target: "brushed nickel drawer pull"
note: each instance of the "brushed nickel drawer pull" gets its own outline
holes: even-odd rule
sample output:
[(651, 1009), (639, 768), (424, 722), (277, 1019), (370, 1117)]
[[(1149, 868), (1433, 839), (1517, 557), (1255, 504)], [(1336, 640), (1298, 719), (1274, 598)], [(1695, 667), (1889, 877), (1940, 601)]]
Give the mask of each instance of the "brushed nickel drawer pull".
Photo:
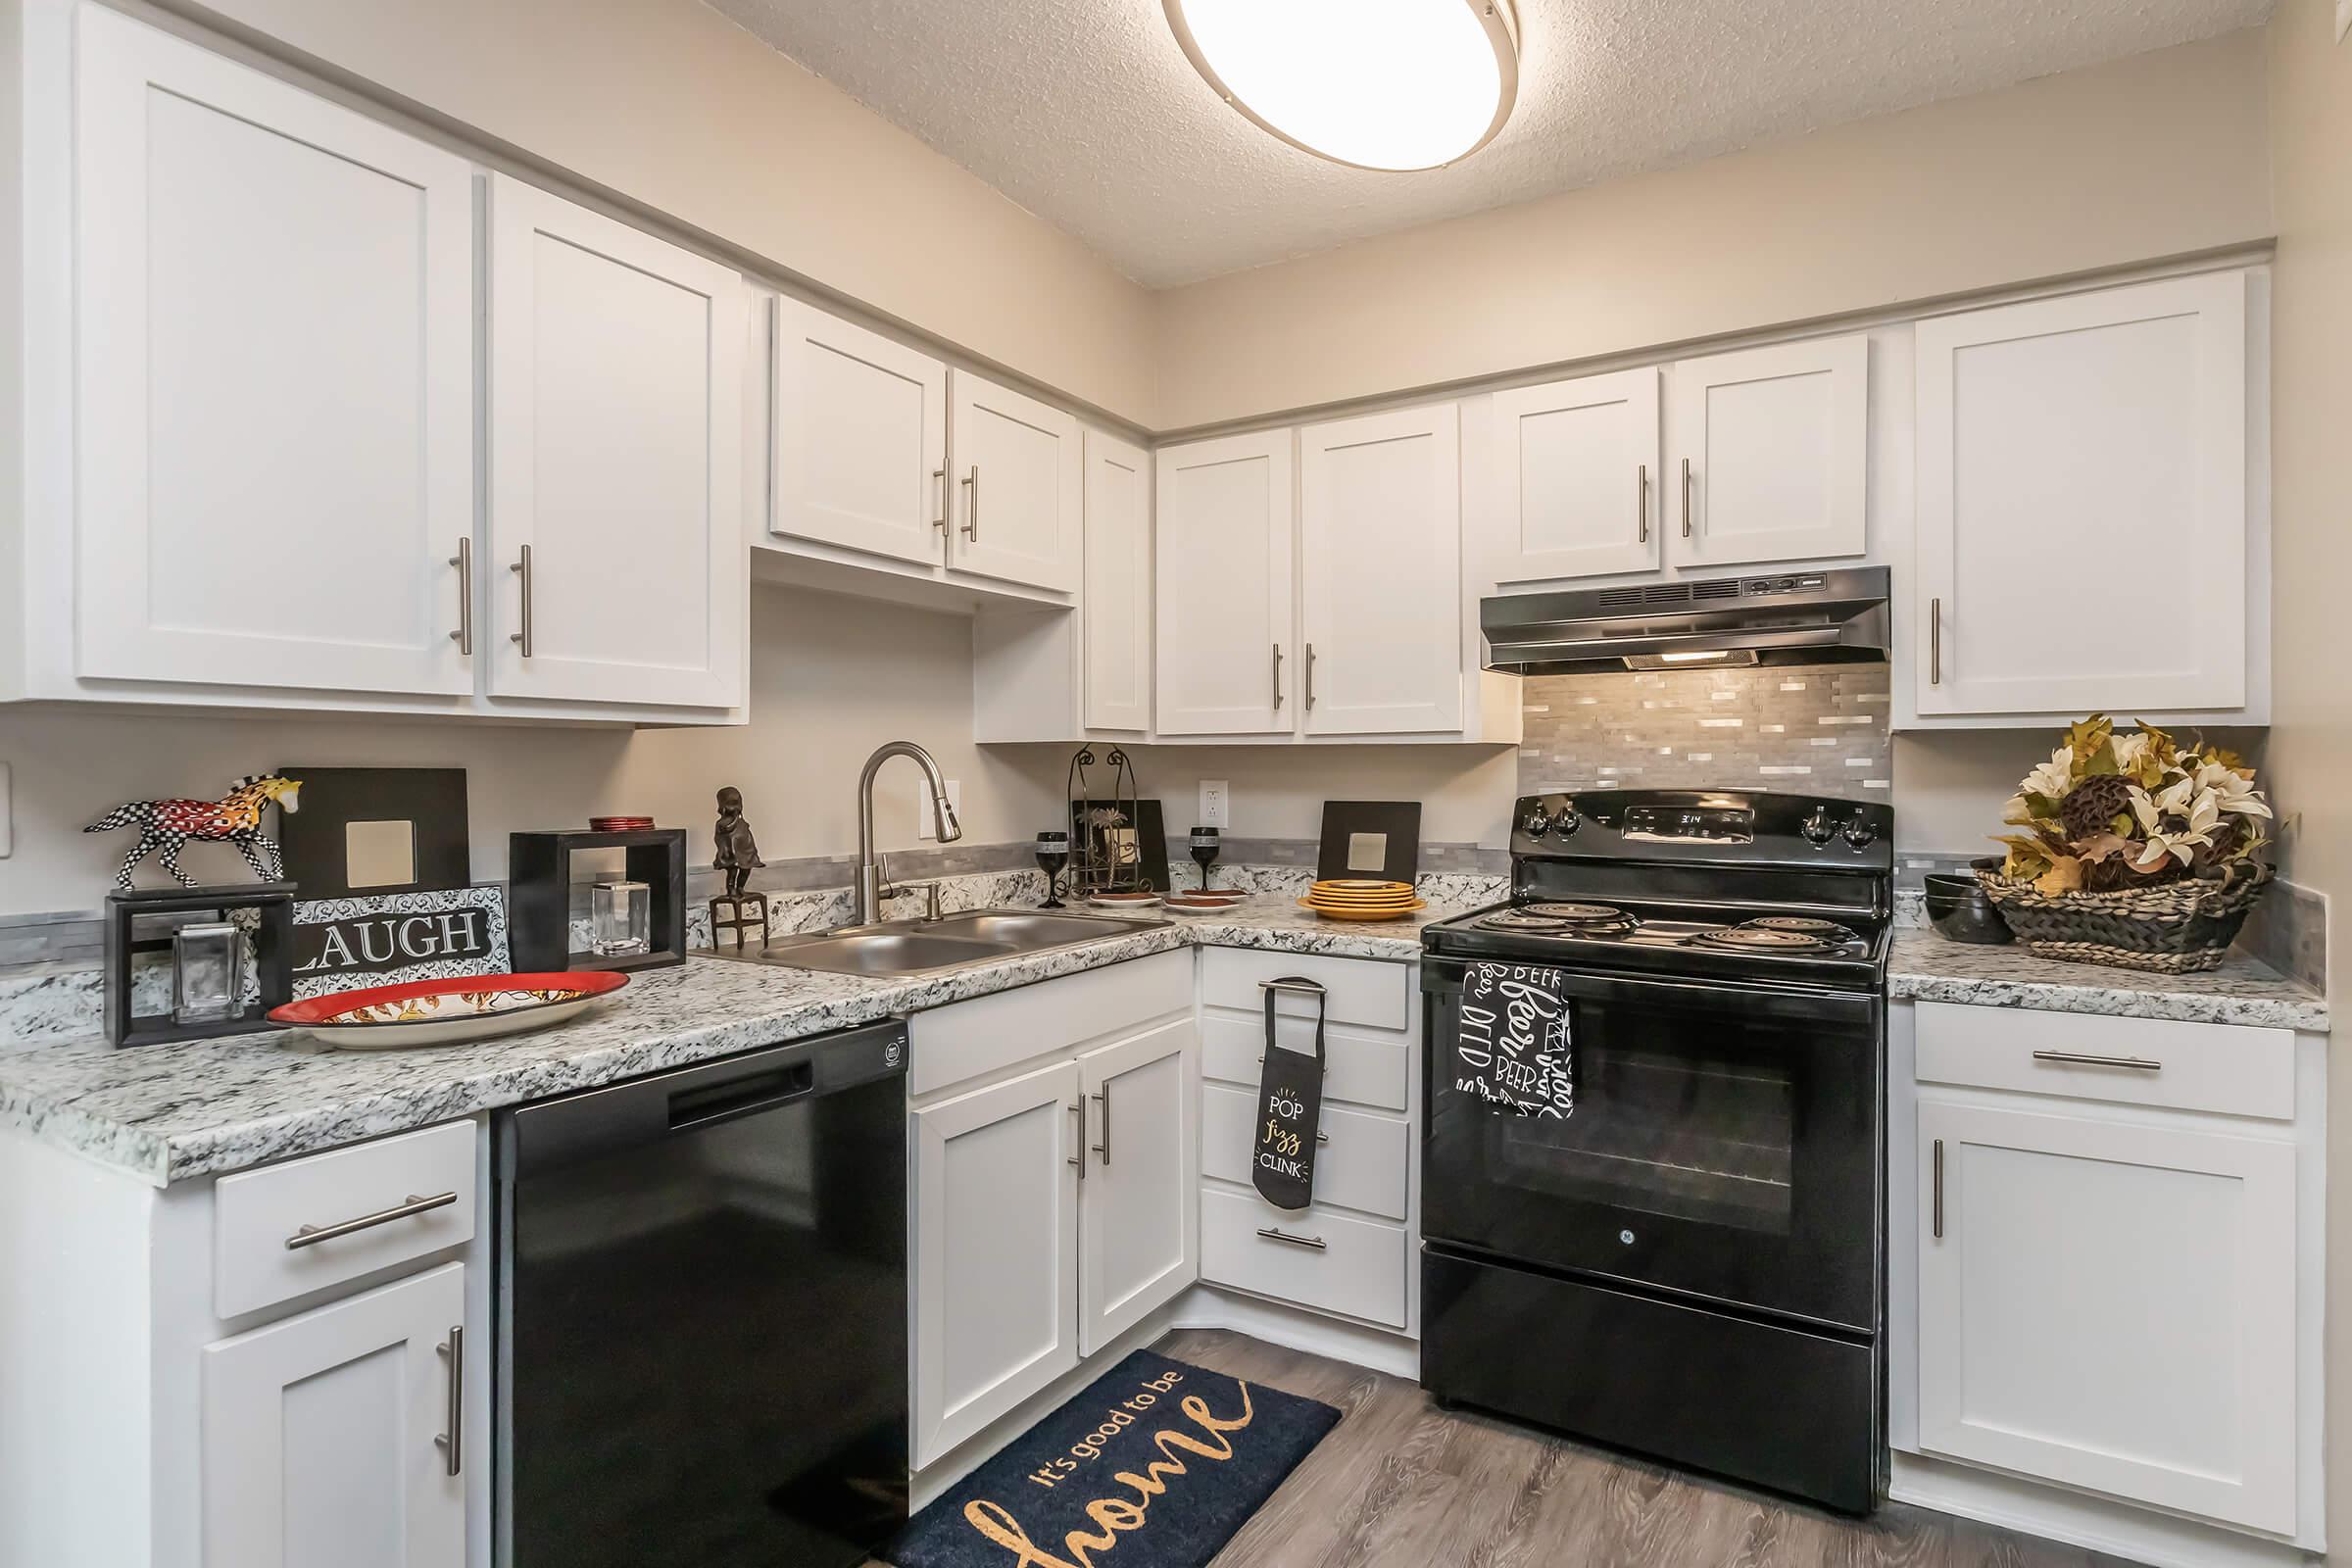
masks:
[(1944, 1143), (1938, 1138), (1933, 1144), (1933, 1237), (1940, 1241), (1944, 1233)]
[(1327, 1146), (1330, 1142), (1330, 1136), (1328, 1132), (1318, 1131), (1317, 1136), (1317, 1142), (1319, 1146)]
[(2123, 1068), (2152, 1072), (2161, 1071), (2163, 1063), (2159, 1060), (2132, 1056), (2124, 1056), (2041, 1050), (2036, 1050), (2032, 1053), (2034, 1060), (2057, 1063)]
[(1638, 527), (1638, 542), (1646, 542), (1649, 536), (1647, 514), (1649, 484), (1646, 464), (1638, 465), (1637, 514)]
[(459, 1195), (455, 1190), (430, 1197), (408, 1195), (404, 1202), (376, 1212), (325, 1226), (305, 1225), (285, 1241), (286, 1250), (295, 1250), (394, 1221), (418, 1215), (456, 1203)]
[(1327, 994), (1324, 986), (1310, 980), (1286, 978), (1271, 980), (1262, 980), (1256, 983), (1261, 990), (1293, 993), (1320, 997)]
[(1931, 599), (1931, 686), (1939, 685), (1941, 676), (1941, 623), (1940, 597)]
[(472, 656), (474, 631), (472, 539), (468, 536), (460, 536), (457, 547), (458, 554), (448, 561), (458, 571), (461, 602), (458, 629), (450, 633), (451, 639), (458, 643), (461, 656)]
[(1101, 1142), (1093, 1146), (1094, 1152), (1101, 1156), (1102, 1162), (1106, 1169), (1110, 1163), (1110, 1140), (1111, 1107), (1107, 1081), (1102, 1091), (1093, 1097), (1101, 1108)]
[(1077, 1137), (1075, 1152), (1065, 1162), (1078, 1170), (1078, 1180), (1082, 1183), (1086, 1176), (1085, 1152), (1085, 1122), (1084, 1103), (1082, 1100), (1066, 1107), (1076, 1116)]
[(436, 1347), (436, 1351), (446, 1358), (446, 1434), (435, 1437), (434, 1444), (445, 1451), (445, 1474), (454, 1478), (461, 1474), (463, 1459), (462, 1428), (464, 1411), (463, 1327), (453, 1324), (446, 1342)]
[(532, 546), (525, 544), (520, 547), (518, 560), (509, 569), (519, 577), (519, 629), (510, 635), (510, 640), (519, 646), (520, 656), (526, 660), (533, 656), (534, 642)]
[(1257, 1229), (1256, 1235), (1262, 1239), (1273, 1240), (1315, 1250), (1327, 1250), (1327, 1244), (1321, 1237), (1304, 1237), (1293, 1235), (1272, 1226)]

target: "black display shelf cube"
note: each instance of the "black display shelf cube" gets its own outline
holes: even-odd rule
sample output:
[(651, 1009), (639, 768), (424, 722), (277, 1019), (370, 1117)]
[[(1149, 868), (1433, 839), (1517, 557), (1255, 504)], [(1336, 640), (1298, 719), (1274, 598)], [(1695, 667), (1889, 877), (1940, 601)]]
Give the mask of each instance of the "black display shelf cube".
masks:
[[(282, 882), (110, 892), (104, 913), (104, 1029), (111, 1045), (121, 1048), (179, 1043), (278, 1028), (267, 1019), (268, 1010), (291, 1001), (294, 883)], [(131, 1010), (134, 956), (144, 953), (172, 950), (171, 934), (141, 937), (135, 927), (140, 918), (167, 915), (210, 914), (224, 922), (234, 910), (254, 909), (261, 915), (257, 927), (246, 933), (258, 987), (258, 1000), (229, 1019), (182, 1026), (170, 1013), (134, 1015)]]
[[(574, 969), (627, 971), (682, 963), (686, 954), (686, 833), (681, 828), (612, 832), (578, 831), (510, 833), (509, 877), (510, 947), (514, 971), (521, 973)], [(627, 878), (650, 886), (650, 952), (641, 955), (604, 956), (571, 948), (572, 858), (583, 851), (622, 849)]]

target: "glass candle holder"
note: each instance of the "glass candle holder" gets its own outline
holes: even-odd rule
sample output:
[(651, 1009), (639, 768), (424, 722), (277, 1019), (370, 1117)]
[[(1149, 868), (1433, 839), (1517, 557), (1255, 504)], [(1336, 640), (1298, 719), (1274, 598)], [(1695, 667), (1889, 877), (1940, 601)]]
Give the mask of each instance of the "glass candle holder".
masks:
[(243, 984), (243, 950), (237, 927), (224, 921), (182, 924), (172, 932), (172, 1019), (180, 1026), (229, 1021), (240, 1015)]
[(643, 955), (650, 951), (651, 892), (649, 883), (630, 880), (612, 880), (594, 883), (591, 900), (591, 952), (600, 956), (619, 956)]

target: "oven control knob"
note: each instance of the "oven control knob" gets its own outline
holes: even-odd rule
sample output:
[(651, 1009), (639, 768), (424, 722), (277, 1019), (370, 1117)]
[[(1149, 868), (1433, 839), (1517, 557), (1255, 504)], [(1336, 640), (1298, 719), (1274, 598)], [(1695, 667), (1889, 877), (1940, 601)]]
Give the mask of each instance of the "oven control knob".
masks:
[(1826, 807), (1818, 807), (1800, 822), (1800, 831), (1806, 840), (1816, 846), (1826, 845), (1834, 835), (1836, 830), (1831, 822)]
[(1521, 832), (1530, 838), (1541, 839), (1545, 835), (1551, 826), (1551, 820), (1539, 806), (1531, 809), (1521, 824)]
[(1876, 836), (1875, 828), (1864, 817), (1857, 815), (1844, 825), (1842, 835), (1846, 844), (1850, 847), (1859, 850), (1873, 842)]
[(1551, 819), (1551, 829), (1563, 838), (1576, 832), (1581, 824), (1581, 815), (1571, 807), (1564, 807)]

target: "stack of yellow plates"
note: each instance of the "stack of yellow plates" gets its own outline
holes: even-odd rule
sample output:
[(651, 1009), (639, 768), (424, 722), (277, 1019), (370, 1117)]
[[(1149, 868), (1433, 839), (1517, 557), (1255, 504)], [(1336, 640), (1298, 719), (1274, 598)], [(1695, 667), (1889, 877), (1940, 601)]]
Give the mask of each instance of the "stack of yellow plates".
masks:
[(1327, 918), (1372, 921), (1399, 918), (1426, 906), (1409, 884), (1390, 881), (1351, 879), (1330, 879), (1314, 882), (1307, 897), (1298, 901), (1301, 906)]

